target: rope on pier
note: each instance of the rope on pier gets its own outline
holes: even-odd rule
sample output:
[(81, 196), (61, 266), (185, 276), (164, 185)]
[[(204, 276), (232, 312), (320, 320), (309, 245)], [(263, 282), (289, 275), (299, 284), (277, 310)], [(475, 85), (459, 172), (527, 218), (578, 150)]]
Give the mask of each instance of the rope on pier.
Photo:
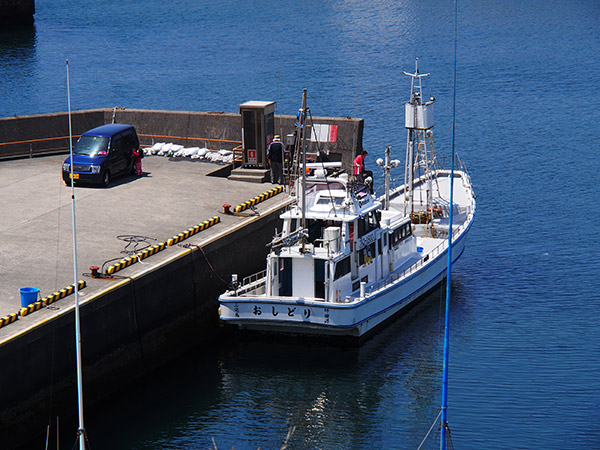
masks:
[(220, 216), (215, 216), (210, 219), (191, 227), (185, 231), (176, 235), (164, 242), (155, 245), (128, 257), (122, 259), (118, 262), (108, 267), (106, 272), (109, 276), (133, 264), (159, 252), (165, 249), (165, 248), (176, 244), (183, 240), (188, 238), (199, 232), (204, 230), (220, 222)]

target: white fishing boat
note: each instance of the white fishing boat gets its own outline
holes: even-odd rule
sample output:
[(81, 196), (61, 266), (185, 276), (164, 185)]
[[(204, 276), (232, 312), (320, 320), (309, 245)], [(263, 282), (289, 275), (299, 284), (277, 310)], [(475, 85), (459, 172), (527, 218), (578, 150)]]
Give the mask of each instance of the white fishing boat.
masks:
[[(448, 232), (452, 233), (452, 261), (458, 259), (464, 250), (466, 238), (473, 221), (476, 207), (471, 181), (462, 163), (452, 179), (450, 170), (442, 169), (436, 156), (433, 138), (433, 98), (423, 102), (421, 79), (429, 74), (420, 74), (417, 65), (414, 73), (404, 73), (412, 78), (410, 100), (405, 104), (407, 137), (406, 160), (403, 183), (398, 187), (391, 189), (390, 170), (399, 165), (399, 161), (390, 161), (390, 147), (386, 149), (385, 160), (376, 160), (385, 173), (384, 194), (380, 197), (373, 195), (367, 180), (340, 172), (339, 164), (321, 163), (304, 164), (292, 193), (297, 200), (282, 216), (283, 228), (272, 240), (264, 271), (238, 282), (236, 274), (232, 276), (232, 288), (220, 296), (220, 319), (243, 329), (289, 333), (361, 337), (409, 305), (441, 282), (446, 275), (448, 247)], [(306, 95), (305, 91), (299, 124), (306, 123)], [(306, 140), (301, 127), (297, 130), (299, 146), (304, 149)], [(449, 199), (452, 180), (454, 193), (452, 206)], [(451, 227), (449, 221), (451, 207), (453, 212)]]

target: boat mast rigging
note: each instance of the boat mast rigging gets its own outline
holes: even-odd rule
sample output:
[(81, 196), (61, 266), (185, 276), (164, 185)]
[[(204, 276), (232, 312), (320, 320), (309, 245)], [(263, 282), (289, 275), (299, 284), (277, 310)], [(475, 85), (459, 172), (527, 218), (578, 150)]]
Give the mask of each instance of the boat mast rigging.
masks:
[[(429, 101), (424, 103), (422, 97), (422, 78), (430, 75), (418, 73), (418, 57), (415, 61), (415, 73), (402, 72), (411, 78), (411, 88), (410, 101), (405, 104), (405, 126), (408, 130), (407, 137), (405, 176), (404, 184), (405, 188), (404, 213), (413, 216), (415, 212), (415, 180), (420, 180), (419, 193), (419, 207), (417, 212), (425, 211), (426, 223), (430, 222), (430, 214), (432, 210), (432, 183), (436, 161), (435, 148), (433, 144), (433, 133), (431, 129), (433, 125), (433, 105), (435, 98), (431, 97)], [(426, 186), (425, 199), (423, 199), (423, 182)]]

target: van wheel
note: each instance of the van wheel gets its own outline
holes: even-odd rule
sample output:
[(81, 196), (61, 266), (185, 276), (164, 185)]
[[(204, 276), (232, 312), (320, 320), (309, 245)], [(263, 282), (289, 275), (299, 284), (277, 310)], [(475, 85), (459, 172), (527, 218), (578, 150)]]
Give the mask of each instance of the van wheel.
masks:
[(110, 172), (107, 170), (106, 170), (103, 175), (102, 180), (102, 186), (107, 187), (109, 184), (111, 179)]

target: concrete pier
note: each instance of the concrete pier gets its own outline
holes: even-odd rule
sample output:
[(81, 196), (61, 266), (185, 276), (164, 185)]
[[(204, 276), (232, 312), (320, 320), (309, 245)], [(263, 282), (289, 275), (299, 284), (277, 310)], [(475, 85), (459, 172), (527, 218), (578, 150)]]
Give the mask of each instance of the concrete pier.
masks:
[[(286, 193), (271, 195), (251, 210), (234, 215), (224, 213), (223, 204), (239, 205), (272, 189), (274, 185), (233, 181), (223, 177), (206, 176), (225, 166), (195, 160), (150, 156), (143, 159), (143, 177), (126, 176), (114, 179), (108, 188), (82, 187), (75, 188), (78, 262), (77, 277), (87, 284), (80, 292), (84, 394), (85, 405), (89, 406), (219, 332), (217, 296), (227, 288), (232, 272), (244, 277), (264, 269), (267, 245), (279, 223), (278, 215), (289, 201)], [(71, 189), (62, 182), (61, 169), (68, 143), (66, 114), (57, 114), (0, 119), (0, 322), (0, 386), (0, 433), (3, 449), (17, 448), (36, 435), (44, 435), (50, 412), (65, 419), (76, 414), (74, 296), (64, 288), (74, 283), (71, 214)], [(144, 111), (94, 110), (74, 114), (74, 135), (112, 120), (135, 124), (143, 144), (162, 141), (222, 148), (239, 146), (239, 114)], [(330, 145), (330, 151), (349, 163), (362, 144), (362, 120), (325, 118), (320, 122), (340, 123), (339, 139)], [(22, 309), (19, 288), (28, 286), (39, 288), (45, 307)], [(159, 252), (128, 260), (126, 249), (163, 244)], [(90, 267), (97, 266), (102, 274), (115, 264), (119, 266), (111, 278), (92, 278)], [(289, 126), (293, 126), (293, 116), (281, 121)]]
[[(256, 212), (237, 216), (222, 214), (222, 203), (240, 204), (273, 186), (229, 181), (225, 178), (205, 177), (216, 165), (189, 161), (171, 161), (162, 157), (148, 157), (143, 160), (145, 176), (119, 178), (107, 189), (87, 187), (76, 188), (78, 276), (88, 284), (80, 293), (85, 399), (89, 405), (218, 332), (216, 296), (226, 288), (231, 271), (244, 276), (263, 269), (267, 243), (277, 225), (277, 216), (287, 199), (283, 193), (258, 204)], [(26, 285), (39, 288), (42, 298), (73, 283), (73, 272), (70, 189), (59, 179), (63, 155), (29, 160), (4, 161), (0, 165), (0, 200), (3, 213), (0, 219), (0, 240), (2, 244), (0, 295), (0, 317), (20, 310), (19, 288)], [(4, 363), (0, 375), (0, 431), (5, 449), (20, 443), (21, 438), (44, 432), (49, 410), (66, 415), (74, 412), (74, 295), (69, 295), (0, 328), (0, 360)], [(112, 280), (86, 277), (90, 266), (102, 266), (107, 261), (123, 258), (128, 243), (116, 237), (124, 235), (146, 236), (152, 246), (217, 215), (221, 219), (218, 223), (116, 273)]]

